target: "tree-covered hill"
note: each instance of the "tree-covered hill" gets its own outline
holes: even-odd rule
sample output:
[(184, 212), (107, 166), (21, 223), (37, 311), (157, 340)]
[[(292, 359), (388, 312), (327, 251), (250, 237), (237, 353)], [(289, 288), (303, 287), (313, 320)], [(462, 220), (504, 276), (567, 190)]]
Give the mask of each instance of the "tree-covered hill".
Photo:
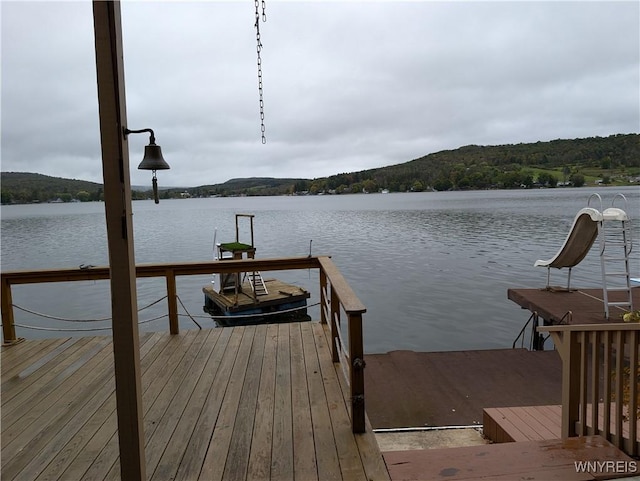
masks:
[(298, 185), (304, 186), (310, 180), (304, 179), (278, 178), (261, 177), (245, 178), (231, 179), (222, 184), (208, 185), (187, 189), (190, 195), (195, 196), (202, 197), (219, 195), (223, 196), (230, 195), (281, 195), (295, 192), (295, 186)]
[[(626, 185), (640, 181), (640, 134), (618, 134), (613, 136), (493, 146), (472, 145), (430, 154), (401, 164), (349, 173), (343, 173), (316, 179), (270, 178), (263, 177), (232, 179), (224, 183), (188, 188), (171, 188), (161, 191), (161, 198), (185, 197), (185, 191), (191, 196), (197, 197), (243, 195), (278, 195), (300, 193), (321, 193), (376, 192), (381, 190), (400, 191), (530, 188), (535, 186), (554, 187), (558, 185), (580, 186), (598, 183), (616, 185)], [(59, 199), (64, 201), (77, 200), (99, 200), (102, 196), (102, 185), (90, 182), (52, 177), (30, 173), (2, 172), (1, 185), (2, 203), (44, 202)], [(150, 193), (134, 191), (133, 199), (149, 198)]]
[(75, 199), (83, 201), (100, 200), (103, 192), (102, 184), (87, 181), (54, 177), (36, 173), (18, 172), (2, 172), (0, 177), (1, 185), (1, 200), (3, 204), (10, 203), (45, 202), (57, 200), (68, 201)]
[(544, 186), (555, 186), (558, 182), (582, 185), (586, 182), (594, 182), (627, 184), (640, 175), (640, 134), (619, 135), (512, 145), (484, 146), (472, 145), (431, 154), (401, 164), (358, 172), (331, 176), (325, 179), (318, 179), (309, 186), (310, 190), (326, 190), (375, 191), (382, 189), (397, 191), (432, 189), (438, 190), (467, 189), (510, 188), (530, 187), (537, 183)]

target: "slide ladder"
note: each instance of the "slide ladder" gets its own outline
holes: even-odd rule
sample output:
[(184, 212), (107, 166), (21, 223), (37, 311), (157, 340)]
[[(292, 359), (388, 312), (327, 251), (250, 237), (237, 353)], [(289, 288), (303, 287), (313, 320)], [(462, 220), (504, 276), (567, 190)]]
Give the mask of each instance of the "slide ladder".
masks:
[[(612, 206), (602, 212), (602, 220), (599, 225), (600, 258), (601, 264), (603, 292), (603, 299), (606, 319), (609, 319), (611, 307), (619, 307), (629, 311), (633, 310), (629, 261), (632, 248), (632, 240), (630, 220), (626, 212), (626, 198), (621, 194), (617, 194), (612, 202)], [(615, 207), (615, 199), (622, 199), (625, 204), (625, 209)]]

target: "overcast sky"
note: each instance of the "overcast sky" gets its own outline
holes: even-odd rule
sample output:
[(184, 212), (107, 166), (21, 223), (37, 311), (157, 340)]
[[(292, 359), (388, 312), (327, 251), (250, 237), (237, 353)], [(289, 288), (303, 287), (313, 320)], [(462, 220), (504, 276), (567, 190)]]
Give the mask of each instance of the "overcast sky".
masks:
[[(374, 2), (290, 2), (266, 0), (267, 21), (261, 24), (266, 145), (261, 142), (257, 72), (254, 2), (248, 0), (240, 2), (122, 2), (122, 15), (128, 128), (152, 128), (171, 170), (158, 172), (160, 186), (192, 186), (221, 183), (232, 178), (257, 176), (314, 178), (406, 162), (426, 154), (471, 144), (493, 145), (640, 132), (640, 1), (613, 2), (478, 2), (474, 1)], [(102, 182), (92, 9), (91, 2), (8, 2), (0, 2), (2, 29), (2, 171), (23, 171)], [(150, 173), (137, 170), (148, 136), (130, 136), (131, 181), (135, 185), (150, 184)]]

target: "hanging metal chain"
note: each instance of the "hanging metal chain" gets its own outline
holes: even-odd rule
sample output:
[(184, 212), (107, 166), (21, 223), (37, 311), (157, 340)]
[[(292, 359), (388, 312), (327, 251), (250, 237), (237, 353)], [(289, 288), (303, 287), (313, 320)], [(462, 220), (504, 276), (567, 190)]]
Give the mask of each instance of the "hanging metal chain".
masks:
[[(259, 26), (260, 20), (260, 13), (259, 9), (260, 5), (260, 0), (255, 0), (255, 21), (257, 49), (257, 60), (258, 82), (259, 101), (261, 126), (262, 144), (266, 144), (264, 117), (263, 83), (262, 74), (262, 65), (261, 54), (262, 46)], [(266, 23), (266, 0), (262, 0), (261, 4), (262, 6), (262, 21)]]

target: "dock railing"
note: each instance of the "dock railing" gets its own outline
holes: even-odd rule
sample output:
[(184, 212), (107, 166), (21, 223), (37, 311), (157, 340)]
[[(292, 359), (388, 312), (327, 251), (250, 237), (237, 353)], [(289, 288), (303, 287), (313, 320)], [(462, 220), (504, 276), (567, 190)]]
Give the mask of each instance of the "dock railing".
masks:
[[(350, 390), (352, 422), (353, 432), (360, 433), (365, 432), (365, 410), (364, 369), (365, 365), (363, 347), (362, 315), (366, 310), (347, 282), (330, 259), (325, 257), (320, 259), (320, 291), (321, 323), (329, 323), (330, 330), (332, 357), (334, 363), (339, 362)], [(346, 325), (343, 329), (342, 316), (343, 311), (346, 317)]]
[[(176, 278), (180, 276), (237, 273), (259, 271), (280, 271), (304, 269), (320, 269), (321, 322), (325, 323), (330, 320), (333, 362), (341, 362), (345, 379), (350, 389), (352, 432), (357, 433), (365, 432), (364, 387), (364, 365), (362, 315), (367, 311), (329, 256), (309, 256), (302, 257), (214, 261), (187, 263), (141, 264), (136, 266), (136, 278), (161, 277), (166, 278), (167, 303), (170, 334), (179, 334), (178, 309)], [(4, 272), (0, 273), (0, 285), (3, 345), (10, 345), (21, 341), (16, 337), (12, 296), (12, 285), (95, 280), (109, 280), (109, 267), (98, 267)], [(341, 324), (341, 313), (345, 313), (346, 325)]]
[(640, 412), (638, 383), (640, 376), (639, 353), (640, 324), (610, 323), (612, 324), (546, 326), (537, 328), (550, 333), (562, 360), (562, 420), (561, 431), (562, 437), (569, 437), (589, 435), (600, 435), (631, 456), (637, 456), (640, 452), (640, 441), (638, 431), (638, 419)]

